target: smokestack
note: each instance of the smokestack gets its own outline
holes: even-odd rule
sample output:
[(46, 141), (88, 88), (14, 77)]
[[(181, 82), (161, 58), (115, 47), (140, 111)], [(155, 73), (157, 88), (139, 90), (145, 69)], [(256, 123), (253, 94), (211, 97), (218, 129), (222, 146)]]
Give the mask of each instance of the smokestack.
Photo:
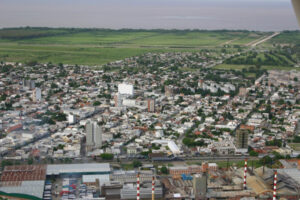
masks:
[(245, 159), (245, 163), (244, 172), (244, 182), (243, 187), (245, 191), (247, 189), (246, 185), (247, 171), (247, 159)]
[(300, 0), (292, 0), (293, 5), (295, 12), (296, 16), (297, 16), (299, 27), (300, 25)]
[(137, 176), (137, 200), (140, 200), (140, 175), (138, 171)]
[(153, 175), (152, 180), (152, 200), (155, 200), (155, 175)]
[(276, 200), (277, 192), (276, 193), (277, 187), (277, 170), (275, 170), (274, 175), (274, 181), (273, 196), (273, 200)]

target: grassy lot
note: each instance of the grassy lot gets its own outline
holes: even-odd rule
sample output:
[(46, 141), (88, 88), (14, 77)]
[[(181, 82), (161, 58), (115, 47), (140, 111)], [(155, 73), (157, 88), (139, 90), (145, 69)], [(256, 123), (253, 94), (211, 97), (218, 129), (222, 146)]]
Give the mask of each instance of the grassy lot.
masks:
[[(230, 161), (230, 159), (228, 163), (230, 167), (231, 166), (237, 166), (238, 168), (243, 167), (244, 167), (244, 162), (243, 160), (239, 161)], [(253, 165), (255, 169), (256, 168), (263, 166), (259, 163), (259, 160), (252, 160), (248, 160), (248, 167), (252, 167), (252, 161), (253, 161)], [(217, 165), (221, 168), (226, 168), (227, 166), (227, 161), (211, 161), (218, 164)], [(203, 164), (200, 162), (192, 161), (185, 163), (188, 165), (199, 165)]]
[(265, 44), (269, 43), (273, 44), (274, 43), (291, 44), (298, 44), (299, 46), (300, 42), (300, 31), (285, 31), (283, 32), (279, 35), (273, 38)]
[[(218, 65), (214, 67), (215, 69), (230, 70), (240, 70), (249, 68), (253, 65), (243, 65), (227, 64), (222, 64)], [(300, 68), (291, 67), (277, 66), (262, 66), (262, 69), (271, 70), (277, 69), (278, 70), (300, 70)], [(252, 75), (250, 74), (249, 74), (250, 76)]]
[(124, 58), (143, 54), (149, 52), (163, 52), (167, 50), (161, 49), (154, 49), (132, 48), (81, 48), (50, 46), (52, 47), (46, 47), (38, 46), (40, 47), (24, 46), (5, 46), (7, 47), (0, 46), (0, 60), (6, 61), (23, 62), (27, 62), (35, 60), (39, 62), (44, 63), (50, 62), (55, 63), (78, 64), (94, 65), (98, 65), (113, 61), (119, 60)]
[(133, 170), (134, 168), (132, 163), (130, 164), (123, 164), (121, 165), (122, 169), (127, 170)]
[(299, 151), (300, 151), (300, 143), (290, 143), (288, 145), (292, 148), (294, 149), (292, 150)]
[[(245, 162), (243, 161), (229, 161), (229, 166), (235, 166), (239, 168), (244, 167)], [(253, 163), (253, 167), (256, 168), (257, 168), (262, 166), (259, 161), (260, 160), (248, 160), (248, 167), (252, 167), (252, 161)], [(219, 161), (217, 162), (216, 162), (220, 168), (227, 168), (227, 161)]]
[(135, 56), (149, 52), (198, 51), (204, 48), (209, 48), (220, 49), (224, 44), (235, 45), (244, 45), (259, 38), (268, 33), (245, 32), (239, 31), (198, 31), (156, 30), (117, 30), (95, 29), (60, 29), (38, 28), (24, 28), (22, 29), (0, 29), (0, 61), (28, 62), (33, 60), (44, 63), (48, 62), (57, 63), (99, 65), (112, 61), (123, 59), (127, 57)]

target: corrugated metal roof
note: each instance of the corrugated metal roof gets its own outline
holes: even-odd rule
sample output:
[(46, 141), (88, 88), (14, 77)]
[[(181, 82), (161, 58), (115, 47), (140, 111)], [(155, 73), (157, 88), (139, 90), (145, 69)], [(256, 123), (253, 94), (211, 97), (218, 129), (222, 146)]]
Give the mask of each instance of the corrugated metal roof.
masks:
[(0, 187), (0, 191), (2, 191), (8, 193), (14, 193), (31, 195), (36, 197), (41, 198), (43, 197), (44, 185), (44, 181), (24, 181), (20, 184), (22, 185), (14, 186), (10, 186)]
[(102, 173), (110, 173), (110, 165), (107, 163), (88, 163), (86, 164), (64, 164), (52, 165), (48, 165), (47, 170), (47, 175), (56, 174), (62, 174), (67, 173), (65, 174), (76, 173)]
[(300, 184), (300, 170), (296, 169), (298, 168), (294, 168), (292, 169), (279, 169), (278, 172), (283, 172), (287, 174), (289, 176), (296, 181), (297, 181), (298, 184)]
[(14, 166), (6, 166), (1, 176), (1, 182), (7, 182), (28, 181), (41, 180), (45, 180), (46, 174), (46, 165), (18, 165)]

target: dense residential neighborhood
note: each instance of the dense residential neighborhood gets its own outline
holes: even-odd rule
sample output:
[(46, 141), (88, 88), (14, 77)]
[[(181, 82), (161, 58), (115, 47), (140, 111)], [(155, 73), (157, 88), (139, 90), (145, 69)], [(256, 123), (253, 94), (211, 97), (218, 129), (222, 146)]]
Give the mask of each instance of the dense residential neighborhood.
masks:
[[(212, 67), (235, 55), (202, 52), (198, 53), (150, 53), (106, 64), (101, 68), (75, 65), (26, 63), (1, 63), (1, 132), (0, 147), (3, 172), (0, 190), (9, 194), (12, 190), (46, 199), (51, 196), (55, 199), (90, 198), (100, 196), (110, 199), (136, 199), (136, 177), (141, 176), (144, 185), (141, 189), (141, 197), (151, 198), (151, 186), (152, 176), (156, 178), (155, 188), (157, 197), (168, 199), (191, 199), (205, 196), (210, 198), (257, 197), (272, 195), (272, 183), (267, 180), (273, 176), (273, 169), (277, 169), (281, 177), (288, 176), (297, 187), (291, 188), (286, 182), (279, 191), (283, 197), (296, 199), (299, 191), (300, 164), (297, 160), (300, 154), (299, 118), (300, 110), (300, 73), (296, 71), (265, 70), (258, 66), (253, 67), (247, 71), (221, 70)], [(31, 180), (46, 180), (36, 192), (29, 191), (25, 192), (23, 187), (8, 185), (5, 173), (9, 173), (12, 164), (21, 169), (20, 173), (30, 166), (44, 166), (42, 179), (33, 174)], [(51, 169), (57, 165), (66, 168), (69, 178), (53, 177)], [(91, 172), (98, 175), (90, 176), (84, 171), (80, 170), (82, 163), (90, 163)], [(106, 165), (107, 171), (101, 173), (92, 163)], [(245, 173), (249, 173), (247, 187), (243, 187)], [(249, 172), (241, 168), (249, 159)], [(65, 188), (69, 184), (76, 187), (66, 193)], [(255, 181), (260, 181), (264, 188), (256, 188)], [(80, 195), (76, 192), (77, 184), (80, 188)], [(77, 171), (83, 176), (74, 176)], [(128, 177), (132, 177), (132, 181), (127, 181)], [(90, 164), (85, 164), (88, 171)], [(29, 181), (22, 178), (18, 181)], [(162, 174), (158, 178), (155, 174)], [(237, 165), (231, 162), (236, 161)]]
[(0, 6), (0, 200), (300, 200), (300, 0), (183, 0), (42, 0), (2, 0)]

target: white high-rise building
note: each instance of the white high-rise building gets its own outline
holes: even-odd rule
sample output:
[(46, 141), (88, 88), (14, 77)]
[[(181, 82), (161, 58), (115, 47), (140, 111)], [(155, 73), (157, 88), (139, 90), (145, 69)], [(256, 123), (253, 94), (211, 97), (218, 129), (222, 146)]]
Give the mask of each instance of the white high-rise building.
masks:
[(124, 84), (119, 84), (118, 87), (118, 93), (122, 95), (127, 95), (131, 96), (134, 95), (134, 89), (133, 85), (129, 84), (128, 84), (122, 83)]
[(42, 99), (41, 93), (41, 89), (39, 88), (35, 88), (32, 92), (32, 98), (33, 102), (40, 102)]
[(71, 124), (75, 124), (77, 121), (77, 116), (71, 113), (69, 113), (68, 116), (67, 120), (68, 118), (68, 123)]
[(102, 145), (102, 130), (100, 126), (98, 125), (96, 121), (89, 121), (86, 125), (86, 143), (87, 149), (91, 149), (100, 148)]

